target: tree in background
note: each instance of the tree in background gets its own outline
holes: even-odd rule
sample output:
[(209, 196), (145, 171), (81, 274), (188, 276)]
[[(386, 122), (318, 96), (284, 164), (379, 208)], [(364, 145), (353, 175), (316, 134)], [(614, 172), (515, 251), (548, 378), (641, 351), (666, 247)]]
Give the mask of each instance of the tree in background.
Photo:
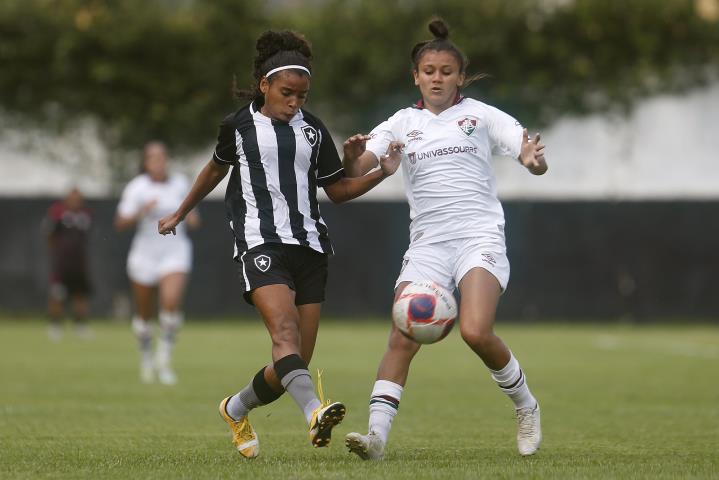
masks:
[[(470, 71), (490, 74), (469, 92), (540, 127), (561, 114), (580, 114), (617, 108), (628, 109), (640, 98), (657, 93), (683, 91), (717, 79), (719, 70), (719, 0), (484, 0), (478, 3), (461, 0), (430, 1), (336, 0), (298, 2), (247, 0), (122, 0), (6, 0), (0, 3), (0, 108), (17, 120), (60, 130), (87, 116), (100, 120), (102, 141), (119, 152), (135, 149), (149, 138), (163, 138), (178, 148), (195, 148), (212, 143), (219, 120), (237, 107), (230, 92), (234, 76), (241, 87), (249, 83), (253, 38), (267, 28), (293, 28), (307, 33), (316, 53), (314, 87), (308, 108), (332, 119), (332, 128), (347, 132), (362, 131), (415, 98), (410, 75), (409, 47), (426, 36), (426, 22), (434, 13), (445, 17), (470, 59)], [(119, 154), (116, 167), (118, 178), (130, 174)]]

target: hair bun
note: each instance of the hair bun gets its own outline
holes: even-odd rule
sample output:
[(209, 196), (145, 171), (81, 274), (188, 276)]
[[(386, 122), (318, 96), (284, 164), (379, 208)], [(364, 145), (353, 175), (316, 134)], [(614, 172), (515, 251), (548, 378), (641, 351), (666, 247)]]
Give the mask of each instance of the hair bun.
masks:
[(436, 39), (442, 40), (446, 40), (449, 36), (449, 29), (446, 23), (440, 18), (436, 18), (430, 22), (428, 26), (430, 32), (434, 35)]
[(263, 33), (258, 39), (256, 43), (256, 49), (260, 57), (266, 59), (282, 51), (297, 51), (309, 58), (312, 56), (309, 44), (305, 38), (299, 34), (291, 31), (274, 31), (270, 30)]

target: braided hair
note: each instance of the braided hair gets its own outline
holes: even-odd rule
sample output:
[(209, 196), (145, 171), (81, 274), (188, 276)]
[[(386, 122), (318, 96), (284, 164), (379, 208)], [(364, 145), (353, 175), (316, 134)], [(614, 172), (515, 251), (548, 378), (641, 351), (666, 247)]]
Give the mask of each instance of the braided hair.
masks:
[[(236, 96), (240, 98), (250, 98), (254, 100), (264, 97), (259, 88), (260, 81), (267, 73), (276, 68), (291, 65), (297, 65), (305, 68), (311, 72), (311, 63), (312, 55), (310, 43), (300, 34), (289, 30), (279, 31), (270, 30), (263, 33), (258, 39), (255, 46), (257, 53), (254, 59), (253, 82), (249, 90), (239, 90), (235, 88)], [(292, 69), (302, 75), (308, 73), (300, 69)], [(267, 78), (271, 83), (274, 74)]]

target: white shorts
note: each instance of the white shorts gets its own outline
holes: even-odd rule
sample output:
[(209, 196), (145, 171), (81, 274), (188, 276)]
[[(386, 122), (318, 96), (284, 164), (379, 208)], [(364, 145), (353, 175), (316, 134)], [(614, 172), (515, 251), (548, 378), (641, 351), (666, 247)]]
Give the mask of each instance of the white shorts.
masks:
[(473, 268), (480, 267), (490, 272), (498, 281), (503, 293), (506, 288), (509, 280), (510, 268), (504, 244), (500, 240), (471, 237), (418, 245), (411, 245), (404, 256), (402, 269), (395, 284), (395, 289), (401, 282), (431, 280), (452, 291), (456, 288), (464, 276)]
[(130, 279), (136, 283), (153, 286), (158, 284), (161, 278), (172, 273), (190, 273), (192, 262), (192, 248), (189, 240), (179, 241), (170, 246), (161, 250), (154, 249), (150, 250), (136, 247), (131, 248), (128, 258), (127, 265), (127, 272)]

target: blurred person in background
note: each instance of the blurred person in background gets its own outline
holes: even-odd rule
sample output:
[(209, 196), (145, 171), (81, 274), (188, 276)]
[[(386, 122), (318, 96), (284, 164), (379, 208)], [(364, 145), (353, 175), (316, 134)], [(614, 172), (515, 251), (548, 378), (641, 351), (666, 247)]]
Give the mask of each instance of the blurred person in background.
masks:
[[(152, 383), (157, 378), (162, 384), (173, 385), (178, 381), (172, 366), (172, 353), (178, 331), (184, 320), (182, 308), (185, 291), (192, 263), (192, 245), (184, 227), (178, 228), (177, 235), (170, 237), (157, 236), (156, 225), (159, 219), (175, 210), (189, 190), (189, 183), (186, 176), (168, 171), (169, 160), (167, 146), (158, 140), (145, 144), (140, 174), (130, 181), (124, 189), (118, 206), (115, 222), (116, 229), (120, 231), (136, 228), (127, 260), (127, 272), (131, 282), (134, 295), (136, 311), (132, 319), (132, 329), (137, 337), (141, 354), (140, 377), (144, 383)], [(159, 308), (160, 334), (156, 350), (153, 351), (153, 328), (151, 322)], [(198, 228), (200, 221), (198, 214), (194, 211), (188, 213), (187, 224), (189, 228)]]
[[(411, 211), (410, 242), (395, 289), (395, 301), (410, 282), (431, 280), (451, 291), (458, 287), (461, 294), (460, 329), (463, 340), (484, 363), (499, 387), (514, 403), (518, 424), (517, 442), (519, 453), (524, 456), (536, 453), (541, 441), (540, 410), (517, 360), (504, 342), (493, 331), (497, 305), (510, 277), (504, 235), (504, 213), (498, 198), (491, 161), (492, 153), (513, 158), (535, 175), (545, 174), (547, 167), (539, 135), (532, 139), (518, 121), (498, 109), (462, 95), (460, 90), (479, 76), (466, 77), (466, 56), (448, 39), (449, 27), (440, 19), (435, 19), (428, 25), (435, 39), (418, 43), (411, 52), (414, 82), (421, 92), (421, 100), (413, 107), (400, 110), (366, 136), (366, 150), (358, 155), (346, 156), (344, 165), (349, 176), (363, 175), (378, 164), (378, 159), (391, 142), (404, 142), (406, 151), (402, 161), (406, 192)], [(387, 349), (381, 361), (370, 400), (369, 434), (365, 435), (353, 432), (344, 439), (350, 451), (366, 460), (382, 458), (394, 417), (397, 412), (412, 360), (420, 348), (419, 344), (406, 337), (393, 324)], [(441, 423), (441, 418), (433, 417), (432, 424)]]
[[(247, 416), (253, 408), (271, 403), (287, 391), (301, 410), (308, 425), (311, 445), (324, 448), (330, 442), (332, 428), (343, 420), (346, 410), (343, 403), (324, 401), (320, 377), (317, 381), (318, 397), (308, 366), (314, 351), (327, 278), (328, 258), (333, 252), (327, 227), (320, 214), (316, 188), (323, 188), (333, 202), (338, 203), (355, 198), (370, 190), (399, 167), (400, 152), (382, 160), (381, 169), (364, 177), (352, 179), (345, 178), (343, 167), (329, 132), (321, 120), (302, 108), (309, 94), (311, 74), (311, 49), (305, 38), (291, 31), (267, 31), (257, 39), (253, 90), (243, 95), (252, 98), (251, 103), (225, 118), (220, 127), (217, 145), (213, 157), (200, 173), (187, 197), (176, 212), (160, 221), (158, 229), (161, 234), (173, 233), (188, 213), (232, 170), (225, 197), (228, 218), (234, 237), (234, 258), (238, 265), (245, 300), (256, 307), (265, 322), (272, 344), (272, 362), (261, 368), (243, 389), (220, 402), (220, 414), (232, 431), (234, 444), (242, 457), (253, 458), (259, 454), (259, 440)], [(349, 148), (359, 139), (348, 139), (345, 149)], [(241, 357), (241, 346), (237, 362), (251, 361)]]
[(92, 221), (91, 211), (86, 207), (83, 195), (78, 188), (73, 188), (64, 199), (53, 203), (47, 213), (44, 224), (48, 239), (50, 266), (48, 313), (50, 318), (49, 335), (52, 340), (59, 340), (63, 333), (62, 319), (65, 312), (65, 303), (70, 302), (77, 335), (83, 338), (92, 337), (88, 326), (89, 298), (91, 287), (88, 271), (88, 242)]

